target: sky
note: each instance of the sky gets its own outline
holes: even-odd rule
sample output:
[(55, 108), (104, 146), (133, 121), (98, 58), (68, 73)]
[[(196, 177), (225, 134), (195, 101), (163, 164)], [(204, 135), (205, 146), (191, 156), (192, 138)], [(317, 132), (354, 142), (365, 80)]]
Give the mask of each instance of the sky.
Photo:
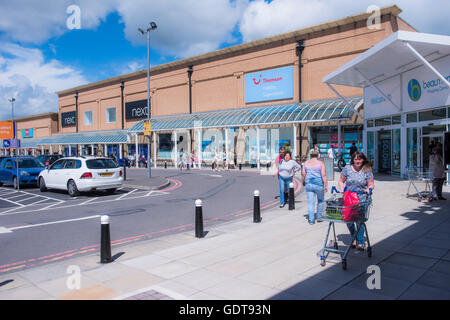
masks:
[(15, 98), (13, 114), (17, 117), (49, 112), (58, 112), (57, 91), (63, 90), (147, 68), (147, 50), (146, 37), (138, 32), (138, 28), (146, 29), (151, 20), (158, 25), (150, 34), (150, 66), (155, 66), (255, 40), (287, 32), (365, 12), (372, 5), (384, 7), (396, 4), (404, 11), (399, 16), (421, 32), (450, 35), (450, 26), (447, 15), (450, 10), (450, 0), (402, 0), (398, 1), (380, 0), (166, 0), (21, 0), (10, 1), (0, 0), (0, 99), (0, 120), (11, 119), (12, 106), (8, 99)]

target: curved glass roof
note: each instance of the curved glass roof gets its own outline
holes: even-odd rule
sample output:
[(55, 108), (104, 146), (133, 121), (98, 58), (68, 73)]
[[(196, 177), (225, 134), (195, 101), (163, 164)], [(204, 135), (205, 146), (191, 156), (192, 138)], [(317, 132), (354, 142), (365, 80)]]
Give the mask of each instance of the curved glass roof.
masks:
[[(270, 105), (248, 108), (214, 111), (198, 113), (156, 117), (151, 119), (151, 131), (157, 131), (183, 129), (204, 128), (213, 128), (243, 126), (251, 126), (269, 124), (279, 124), (309, 122), (328, 121), (347, 120), (351, 119), (355, 111), (345, 104), (344, 100), (338, 99), (328, 99), (330, 100), (309, 101), (297, 103)], [(345, 99), (355, 108), (359, 107), (363, 102), (363, 97), (359, 96)], [(144, 131), (144, 122), (147, 120), (142, 120), (134, 125), (128, 132), (139, 133)]]
[(74, 133), (60, 134), (56, 135), (46, 138), (41, 139), (38, 143), (40, 145), (67, 144), (103, 144), (124, 143), (128, 142), (127, 132), (119, 130), (120, 131), (106, 132), (88, 132)]

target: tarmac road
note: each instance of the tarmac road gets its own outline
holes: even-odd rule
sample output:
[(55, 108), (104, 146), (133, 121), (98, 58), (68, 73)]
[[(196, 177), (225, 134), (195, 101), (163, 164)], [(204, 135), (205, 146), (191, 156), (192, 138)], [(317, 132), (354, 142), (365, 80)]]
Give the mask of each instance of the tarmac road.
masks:
[[(252, 219), (253, 201), (253, 190), (260, 190), (261, 208), (269, 208), (278, 205), (278, 200), (274, 198), (279, 193), (276, 178), (250, 171), (224, 171), (198, 170), (152, 169), (152, 175), (167, 177), (172, 184), (161, 190), (144, 190), (124, 188), (111, 195), (101, 192), (83, 194), (76, 198), (71, 198), (64, 192), (50, 192), (42, 193), (36, 188), (21, 189), (22, 195), (7, 187), (0, 188), (0, 274), (44, 264), (99, 250), (100, 234), (100, 216), (106, 214), (110, 216), (111, 239), (114, 247), (133, 241), (137, 241), (192, 229), (194, 234), (195, 210), (195, 200), (200, 198), (203, 202), (204, 229), (207, 233), (209, 225), (226, 221), (248, 215), (248, 219)], [(135, 169), (140, 170), (145, 177), (144, 169)], [(114, 248), (113, 254), (119, 250)]]

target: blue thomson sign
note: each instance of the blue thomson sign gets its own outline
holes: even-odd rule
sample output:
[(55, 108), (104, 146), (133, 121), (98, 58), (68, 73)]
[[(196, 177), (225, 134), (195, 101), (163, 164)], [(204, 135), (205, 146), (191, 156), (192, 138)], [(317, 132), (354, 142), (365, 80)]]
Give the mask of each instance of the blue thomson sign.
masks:
[(250, 103), (293, 98), (293, 66), (286, 67), (259, 72), (246, 74), (245, 77), (245, 103)]

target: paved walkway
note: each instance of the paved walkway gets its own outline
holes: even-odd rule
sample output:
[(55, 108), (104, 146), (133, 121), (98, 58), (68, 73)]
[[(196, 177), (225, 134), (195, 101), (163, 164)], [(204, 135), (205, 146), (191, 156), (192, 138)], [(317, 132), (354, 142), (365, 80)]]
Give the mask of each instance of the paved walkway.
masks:
[[(196, 238), (194, 230), (137, 243), (112, 247), (112, 253), (116, 258), (114, 262), (107, 264), (99, 264), (99, 253), (74, 258), (26, 270), (0, 275), (0, 299), (116, 299), (147, 300), (180, 299), (194, 300), (263, 299), (450, 299), (450, 189), (446, 186), (444, 195), (449, 201), (421, 202), (404, 197), (409, 183), (386, 176), (377, 176), (375, 186), (374, 201), (368, 227), (374, 255), (369, 259), (366, 252), (351, 251), (348, 258), (348, 269), (343, 271), (339, 256), (329, 255), (326, 267), (321, 267), (318, 254), (323, 245), (328, 226), (326, 222), (309, 225), (306, 219), (306, 203), (304, 191), (297, 197), (296, 210), (288, 211), (287, 207), (262, 211), (262, 223), (253, 223), (252, 214), (243, 215), (241, 219), (226, 223), (203, 226), (207, 234), (203, 239)], [(367, 282), (371, 276), (366, 270), (371, 265), (379, 266), (381, 274), (380, 289), (368, 289)], [(344, 224), (336, 224), (339, 245), (344, 246), (349, 244), (348, 230)], [(76, 269), (81, 271), (80, 289), (74, 289)], [(110, 230), (114, 241), (114, 225)], [(208, 212), (203, 212), (204, 219), (208, 219)]]

